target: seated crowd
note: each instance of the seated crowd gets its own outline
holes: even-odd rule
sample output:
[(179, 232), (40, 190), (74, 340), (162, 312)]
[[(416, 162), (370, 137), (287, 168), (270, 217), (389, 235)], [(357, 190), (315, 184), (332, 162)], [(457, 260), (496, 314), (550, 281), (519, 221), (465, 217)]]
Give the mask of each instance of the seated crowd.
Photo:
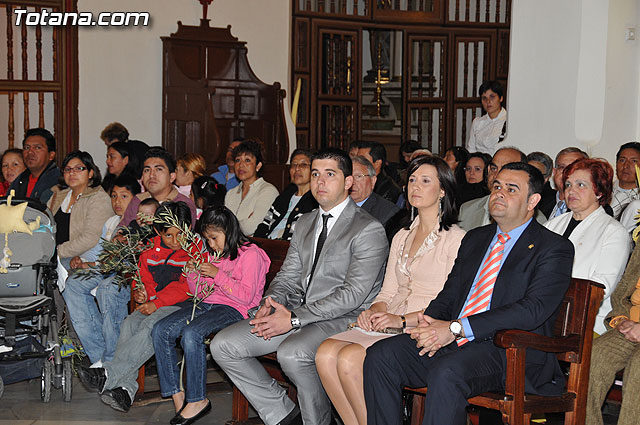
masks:
[[(563, 148), (553, 160), (543, 152), (526, 153), (501, 143), (506, 115), (500, 86), (483, 84), (480, 95), (488, 118), (473, 124), (475, 152), (457, 146), (436, 157), (411, 140), (401, 144), (398, 164), (388, 163), (384, 144), (356, 141), (346, 151), (294, 149), (288, 164), (290, 183), (281, 193), (260, 175), (266, 161), (259, 139), (231, 140), (224, 163), (209, 177), (204, 157), (193, 152), (176, 159), (163, 148), (129, 140), (125, 127), (115, 122), (104, 130), (107, 172), (104, 179), (89, 152), (71, 151), (57, 168), (55, 139), (45, 128), (27, 130), (21, 149), (8, 149), (2, 156), (1, 197), (14, 190), (17, 198), (33, 198), (47, 204), (56, 221), (57, 254), (69, 277), (59, 279), (62, 300), (86, 357), (78, 372), (83, 384), (116, 410), (129, 411), (138, 389), (137, 370), (155, 353), (162, 396), (172, 398), (176, 413), (171, 424), (191, 424), (215, 408), (206, 396), (207, 351), (267, 424), (331, 424), (333, 404), (344, 425), (402, 424), (402, 388), (428, 386), (423, 424), (466, 424), (467, 399), (486, 391), (504, 389), (505, 352), (492, 343), (497, 330), (520, 329), (551, 337), (556, 312), (572, 277), (592, 280), (605, 286), (605, 296), (596, 319), (586, 423), (602, 424), (601, 407), (618, 371), (624, 368), (624, 397), (618, 424), (635, 424), (637, 387), (633, 382), (640, 371), (640, 254), (632, 242), (640, 200), (635, 164), (640, 158), (640, 142), (621, 145), (615, 167), (574, 147)], [(78, 270), (95, 267), (105, 241), (122, 240), (145, 228), (151, 233), (147, 248), (139, 257), (140, 283), (129, 290), (114, 283), (115, 274), (95, 274), (89, 278)], [(566, 378), (555, 355), (529, 349), (526, 358), (526, 392), (549, 396), (561, 392)], [(297, 388), (297, 406), (264, 368), (257, 357), (274, 352), (285, 374)], [(272, 282), (265, 281), (272, 260), (260, 246), (260, 238), (290, 241), (286, 258)], [(184, 355), (181, 369), (177, 347)], [(498, 141), (487, 145), (487, 134)], [(131, 297), (137, 306), (128, 310)]]

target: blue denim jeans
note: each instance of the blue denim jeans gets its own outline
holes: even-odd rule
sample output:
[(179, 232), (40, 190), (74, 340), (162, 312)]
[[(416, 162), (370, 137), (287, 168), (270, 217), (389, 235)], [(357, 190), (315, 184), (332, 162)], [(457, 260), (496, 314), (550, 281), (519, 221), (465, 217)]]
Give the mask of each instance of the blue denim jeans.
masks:
[[(62, 294), (74, 328), (79, 337), (85, 351), (92, 363), (102, 360), (104, 362), (109, 361), (113, 358), (120, 331), (120, 325), (127, 316), (127, 305), (130, 298), (130, 289), (126, 287), (119, 289), (117, 285), (113, 284), (113, 276), (106, 277), (99, 275), (83, 278), (72, 273), (67, 280), (65, 289)], [(96, 298), (90, 292), (96, 288)]]
[(153, 328), (152, 335), (162, 396), (167, 397), (179, 392), (180, 370), (176, 349), (176, 340), (181, 337), (181, 344), (184, 354), (186, 373), (186, 402), (193, 402), (204, 400), (206, 396), (206, 347), (203, 342), (207, 336), (243, 319), (242, 314), (230, 306), (219, 304), (209, 304), (201, 302), (197, 306), (194, 320), (187, 322), (191, 318), (192, 306), (185, 307), (159, 321)]

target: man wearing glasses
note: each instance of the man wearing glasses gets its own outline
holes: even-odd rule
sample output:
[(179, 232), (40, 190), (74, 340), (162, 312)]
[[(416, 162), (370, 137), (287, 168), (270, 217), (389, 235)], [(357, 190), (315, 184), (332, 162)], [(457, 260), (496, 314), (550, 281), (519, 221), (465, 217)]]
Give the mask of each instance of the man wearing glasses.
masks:
[(377, 178), (373, 165), (368, 159), (363, 156), (352, 157), (354, 183), (350, 190), (350, 195), (356, 205), (368, 212), (384, 226), (400, 209), (399, 207), (374, 192), (373, 191)]

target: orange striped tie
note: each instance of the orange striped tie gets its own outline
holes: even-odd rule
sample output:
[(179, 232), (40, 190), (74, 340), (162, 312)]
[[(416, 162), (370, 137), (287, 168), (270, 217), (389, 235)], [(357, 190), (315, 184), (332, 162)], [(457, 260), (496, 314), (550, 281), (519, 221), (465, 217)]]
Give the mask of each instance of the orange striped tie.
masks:
[[(511, 238), (507, 233), (502, 233), (498, 235), (498, 240), (492, 248), (489, 255), (483, 265), (476, 285), (469, 297), (466, 305), (459, 318), (466, 317), (486, 311), (489, 305), (494, 287), (503, 257), (505, 243)], [(470, 340), (462, 338), (456, 341), (459, 347), (465, 344)]]

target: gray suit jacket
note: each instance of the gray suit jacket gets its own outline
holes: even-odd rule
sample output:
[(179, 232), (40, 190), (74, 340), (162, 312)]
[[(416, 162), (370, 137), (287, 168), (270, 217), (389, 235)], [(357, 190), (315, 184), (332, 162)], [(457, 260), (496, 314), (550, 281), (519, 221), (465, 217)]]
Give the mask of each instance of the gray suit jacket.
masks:
[(313, 263), (313, 258), (315, 227), (320, 209), (303, 215), (298, 221), (292, 237), (288, 252), (279, 272), (273, 280), (265, 294), (293, 311), (300, 320), (302, 326), (313, 323), (344, 317), (357, 317), (359, 313), (369, 306), (381, 288), (388, 252), (388, 244), (384, 229), (380, 223), (359, 207), (349, 198), (349, 202), (331, 229), (318, 260), (313, 278), (308, 286), (306, 281)]
[(370, 214), (384, 225), (401, 209), (396, 205), (384, 198), (374, 192), (372, 192), (367, 200), (362, 204), (361, 208), (370, 213)]
[[(491, 219), (488, 208), (490, 195), (487, 195), (481, 198), (471, 200), (466, 202), (461, 205), (459, 215), (459, 226), (467, 232), (475, 228), (487, 225), (491, 223)], [(545, 216), (537, 209), (535, 219), (541, 224), (544, 224), (547, 220)]]

